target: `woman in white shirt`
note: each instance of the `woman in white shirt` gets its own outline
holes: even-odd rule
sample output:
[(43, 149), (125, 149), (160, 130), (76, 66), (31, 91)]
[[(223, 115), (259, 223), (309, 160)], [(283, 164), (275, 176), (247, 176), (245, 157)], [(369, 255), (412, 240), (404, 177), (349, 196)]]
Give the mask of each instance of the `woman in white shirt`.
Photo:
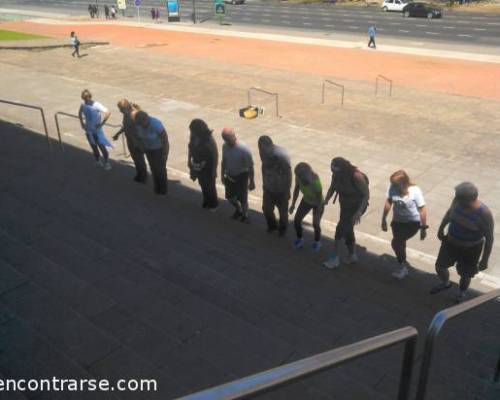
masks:
[(387, 216), (393, 207), (393, 218), (391, 224), (393, 234), (393, 238), (391, 244), (401, 268), (392, 274), (395, 278), (402, 279), (408, 275), (408, 264), (406, 258), (406, 242), (420, 230), (420, 239), (424, 240), (426, 236), (427, 224), (427, 211), (423, 195), (421, 189), (412, 183), (407, 173), (403, 170), (399, 170), (392, 174), (390, 178), (390, 185), (387, 194), (387, 198), (384, 206), (381, 227), (383, 231), (387, 231)]

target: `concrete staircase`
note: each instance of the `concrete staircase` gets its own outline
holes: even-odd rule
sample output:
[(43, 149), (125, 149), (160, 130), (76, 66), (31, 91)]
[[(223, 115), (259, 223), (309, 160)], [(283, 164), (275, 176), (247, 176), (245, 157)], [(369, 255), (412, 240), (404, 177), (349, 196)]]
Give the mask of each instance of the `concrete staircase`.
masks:
[[(200, 209), (200, 194), (185, 182), (172, 182), (169, 198), (154, 197), (151, 188), (132, 183), (133, 168), (118, 161), (110, 173), (94, 166), (88, 150), (67, 146), (65, 154), (56, 149), (49, 151), (43, 137), (5, 123), (0, 123), (2, 141), (0, 156), (0, 377), (106, 378), (112, 381), (122, 378), (157, 379), (158, 392), (58, 393), (25, 393), (17, 398), (50, 399), (169, 399), (406, 325), (415, 325), (422, 335), (434, 313), (450, 304), (451, 294), (432, 298), (427, 293), (435, 277), (419, 273), (400, 283), (391, 280), (383, 260), (364, 250), (359, 265), (330, 272), (318, 267), (327, 253), (293, 252), (290, 238), (282, 240), (265, 234), (260, 213), (253, 212), (251, 226), (229, 220), (230, 210), (226, 205), (213, 215)], [(439, 341), (428, 398), (493, 400), (500, 398), (500, 386), (491, 380), (499, 349), (500, 333), (499, 304), (491, 304), (451, 325)], [(402, 355), (400, 347), (364, 358), (262, 397), (277, 399), (395, 399)]]

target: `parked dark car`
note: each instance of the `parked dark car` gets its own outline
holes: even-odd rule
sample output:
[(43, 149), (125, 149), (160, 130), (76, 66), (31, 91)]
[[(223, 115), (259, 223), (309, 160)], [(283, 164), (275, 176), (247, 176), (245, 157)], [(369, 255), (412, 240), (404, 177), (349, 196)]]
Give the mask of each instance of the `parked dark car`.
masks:
[(407, 18), (408, 17), (419, 17), (431, 19), (434, 18), (442, 18), (442, 8), (438, 7), (431, 4), (419, 2), (413, 2), (408, 4), (404, 7), (402, 11), (402, 15)]
[(224, 1), (226, 4), (239, 5), (244, 4), (245, 2), (245, 0), (226, 0)]

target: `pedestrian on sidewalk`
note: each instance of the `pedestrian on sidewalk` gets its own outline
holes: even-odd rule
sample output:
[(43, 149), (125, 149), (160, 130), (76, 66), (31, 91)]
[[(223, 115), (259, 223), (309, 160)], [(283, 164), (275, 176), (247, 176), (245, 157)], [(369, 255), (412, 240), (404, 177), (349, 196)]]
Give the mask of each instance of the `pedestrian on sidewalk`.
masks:
[(197, 180), (201, 188), (203, 198), (202, 207), (214, 212), (218, 206), (218, 199), (216, 187), (216, 182), (218, 163), (218, 151), (216, 142), (212, 135), (213, 130), (210, 130), (205, 121), (198, 119), (193, 119), (189, 125), (190, 133), (190, 139), (188, 147), (188, 166), (192, 181)]
[(312, 247), (313, 251), (318, 252), (321, 247), (321, 229), (320, 224), (324, 209), (323, 200), (322, 185), (318, 175), (314, 172), (309, 164), (301, 162), (294, 168), (295, 180), (295, 185), (293, 193), (292, 203), (289, 210), (290, 215), (294, 213), (296, 203), (300, 192), (303, 195), (295, 214), (294, 223), (297, 238), (294, 243), (294, 248), (298, 250), (302, 248), (304, 244), (302, 222), (306, 215), (312, 210), (313, 216), (314, 240)]
[[(494, 238), (494, 221), (490, 209), (478, 199), (478, 190), (475, 185), (469, 182), (465, 182), (458, 185), (455, 189), (455, 197), (449, 209), (441, 222), (438, 232), (438, 239), (442, 242), (436, 262), (436, 271), (442, 283), (433, 288), (429, 293), (434, 294), (450, 288), (452, 285), (449, 279), (449, 268), (455, 265), (460, 278), (458, 296), (456, 300), (458, 304), (463, 301), (472, 278), (479, 272), (487, 269)], [(444, 232), (447, 226), (447, 233)]]
[[(279, 236), (284, 236), (286, 232), (288, 224), (288, 209), (292, 180), (292, 175), (290, 159), (285, 149), (279, 146), (275, 145), (270, 137), (264, 135), (259, 138), (258, 143), (259, 151), (262, 164), (263, 190), (263, 203), (262, 208), (267, 224), (267, 232), (270, 233), (278, 229)], [(279, 217), (279, 226), (274, 213), (275, 207), (278, 209)]]
[(135, 121), (137, 128), (137, 134), (141, 141), (148, 161), (153, 179), (154, 187), (154, 192), (159, 195), (166, 195), (168, 192), (168, 182), (166, 165), (169, 152), (169, 143), (167, 133), (161, 121), (156, 118), (149, 116), (145, 111), (138, 111), (135, 115)]
[(95, 15), (94, 9), (93, 5), (89, 4), (88, 7), (88, 11), (91, 18), (93, 19)]
[(156, 11), (154, 7), (152, 8), (151, 9), (151, 15), (153, 22), (155, 21), (156, 17)]
[(80, 47), (80, 42), (75, 32), (73, 30), (70, 35), (70, 43), (73, 49), (73, 51), (72, 56), (75, 57), (75, 54), (79, 59), (80, 57), (79, 49)]
[(373, 25), (369, 27), (368, 31), (369, 39), (368, 46), (369, 48), (372, 47), (375, 49), (376, 49), (376, 45), (375, 40), (377, 30), (376, 26)]
[(158, 8), (156, 8), (155, 13), (155, 19), (158, 24), (160, 21), (159, 22), (160, 18), (160, 9)]
[(128, 150), (136, 168), (136, 174), (133, 180), (140, 183), (145, 183), (147, 180), (147, 170), (144, 149), (141, 141), (138, 136), (137, 129), (134, 118), (136, 113), (140, 111), (140, 107), (126, 99), (122, 99), (118, 102), (117, 107), (123, 116), (122, 127), (113, 137), (114, 141), (118, 140), (121, 134), (125, 134)]
[(83, 102), (80, 107), (78, 114), (82, 129), (86, 132), (87, 139), (92, 149), (97, 165), (101, 166), (106, 170), (111, 170), (111, 165), (109, 161), (109, 155), (107, 147), (113, 147), (105, 136), (103, 127), (111, 115), (107, 108), (100, 103), (93, 100), (92, 95), (89, 90), (85, 89), (81, 95)]
[(233, 206), (235, 210), (232, 218), (248, 223), (249, 222), (248, 211), (248, 190), (252, 191), (255, 189), (253, 160), (251, 152), (247, 145), (243, 142), (238, 140), (237, 136), (232, 128), (224, 128), (222, 132), (222, 138), (224, 142), (222, 150), (221, 179), (225, 186), (226, 198)]
[(388, 229), (387, 221), (387, 217), (392, 207), (393, 211), (393, 218), (391, 224), (393, 236), (391, 243), (392, 248), (397, 258), (400, 268), (391, 275), (398, 279), (403, 279), (409, 274), (408, 263), (406, 257), (406, 242), (420, 231), (420, 239), (424, 241), (428, 229), (427, 222), (427, 209), (422, 191), (419, 187), (412, 183), (407, 173), (403, 170), (399, 170), (392, 174), (383, 211), (381, 228), (385, 233)]
[(114, 5), (111, 5), (110, 10), (111, 19), (116, 19), (116, 15), (117, 13), (116, 9)]
[(109, 19), (110, 15), (110, 10), (108, 5), (104, 5), (105, 18), (106, 20)]
[(354, 225), (359, 224), (362, 216), (367, 210), (369, 198), (369, 184), (367, 176), (347, 160), (341, 157), (333, 158), (331, 163), (332, 179), (331, 184), (326, 196), (325, 205), (327, 205), (332, 196), (336, 193), (335, 200), (338, 195), (340, 206), (340, 215), (335, 234), (334, 249), (329, 259), (323, 263), (324, 267), (331, 269), (337, 268), (340, 264), (340, 259), (338, 253), (340, 242), (344, 240), (348, 250), (349, 255), (347, 263), (352, 264), (357, 262), (357, 256), (355, 250), (355, 240)]

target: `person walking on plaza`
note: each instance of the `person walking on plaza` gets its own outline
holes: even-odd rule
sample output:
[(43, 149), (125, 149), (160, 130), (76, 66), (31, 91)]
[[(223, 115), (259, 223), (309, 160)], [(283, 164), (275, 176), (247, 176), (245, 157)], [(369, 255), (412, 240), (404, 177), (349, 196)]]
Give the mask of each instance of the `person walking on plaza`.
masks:
[(150, 11), (153, 22), (155, 21), (156, 17), (156, 11), (154, 7), (150, 9), (152, 10)]
[(234, 131), (232, 128), (224, 128), (222, 132), (222, 138), (224, 142), (222, 150), (222, 157), (221, 174), (222, 182), (225, 186), (226, 194), (226, 199), (234, 206), (235, 210), (232, 219), (238, 219), (243, 222), (249, 222), (248, 215), (248, 192), (255, 189), (253, 160), (251, 152), (245, 143), (238, 140)]
[(338, 255), (339, 244), (342, 239), (344, 240), (348, 250), (349, 256), (347, 263), (352, 264), (357, 262), (357, 257), (355, 251), (355, 240), (354, 225), (359, 223), (368, 206), (369, 196), (369, 190), (368, 179), (365, 174), (347, 160), (341, 157), (333, 158), (331, 163), (332, 179), (331, 184), (326, 196), (325, 205), (327, 205), (329, 201), (334, 194), (338, 195), (340, 206), (340, 217), (336, 228), (334, 246), (333, 251), (329, 259), (323, 263), (323, 266), (330, 269), (337, 268), (340, 264), (340, 259)]
[(113, 147), (104, 135), (103, 127), (111, 115), (107, 108), (98, 102), (94, 101), (89, 90), (85, 89), (81, 95), (83, 102), (80, 107), (78, 114), (81, 126), (86, 133), (87, 139), (91, 147), (97, 164), (101, 166), (106, 170), (111, 170), (111, 165), (109, 161), (109, 154), (106, 147)]
[(321, 229), (320, 224), (324, 208), (323, 203), (323, 197), (321, 181), (316, 173), (312, 169), (310, 165), (304, 162), (300, 162), (294, 169), (295, 177), (295, 185), (293, 193), (292, 203), (289, 210), (290, 215), (294, 213), (296, 203), (300, 192), (302, 193), (302, 198), (295, 214), (294, 223), (297, 238), (294, 243), (295, 250), (301, 249), (304, 243), (302, 222), (306, 215), (312, 210), (313, 214), (314, 242), (312, 247), (313, 251), (319, 251), (321, 247)]
[[(267, 232), (271, 233), (277, 229), (280, 236), (285, 235), (288, 224), (288, 208), (292, 179), (292, 173), (290, 163), (290, 159), (287, 153), (282, 147), (275, 145), (270, 137), (264, 135), (259, 138), (258, 144), (262, 165), (263, 189), (263, 211), (267, 224)], [(274, 213), (275, 206), (278, 210), (279, 216), (279, 226)]]
[(372, 47), (375, 49), (376, 49), (376, 45), (375, 40), (377, 30), (376, 26), (373, 25), (369, 27), (368, 32), (369, 39), (368, 46), (369, 48)]
[(94, 10), (94, 8), (92, 4), (89, 4), (88, 7), (88, 11), (91, 18), (93, 19), (95, 15)]
[(111, 5), (110, 10), (111, 19), (116, 19), (117, 12), (116, 9), (114, 5)]
[(137, 128), (137, 135), (141, 141), (146, 157), (148, 161), (153, 179), (154, 189), (155, 194), (166, 195), (168, 192), (168, 184), (166, 164), (169, 152), (169, 143), (167, 133), (161, 121), (156, 118), (149, 116), (145, 111), (138, 111), (135, 115), (135, 121)]
[(409, 273), (406, 255), (406, 242), (420, 231), (420, 240), (426, 239), (427, 225), (427, 209), (421, 189), (412, 183), (407, 173), (403, 170), (399, 170), (392, 174), (390, 178), (390, 185), (387, 194), (387, 198), (384, 205), (381, 228), (385, 232), (388, 230), (387, 217), (392, 207), (393, 209), (393, 218), (391, 224), (393, 236), (391, 244), (400, 266), (400, 269), (392, 274), (395, 278), (402, 279), (406, 277)]
[(108, 5), (104, 5), (105, 19), (109, 19), (110, 15), (110, 10)]
[(70, 43), (73, 49), (73, 51), (72, 56), (75, 57), (75, 54), (79, 59), (80, 57), (79, 49), (80, 47), (80, 42), (75, 32), (73, 30), (70, 35)]
[[(469, 182), (464, 182), (456, 186), (454, 200), (439, 226), (438, 235), (441, 244), (436, 263), (436, 271), (441, 281), (441, 283), (430, 290), (430, 294), (436, 294), (453, 286), (449, 279), (449, 268), (455, 265), (460, 278), (457, 303), (463, 301), (472, 278), (480, 271), (487, 269), (494, 239), (494, 221), (490, 209), (478, 199), (478, 190), (475, 185)], [(447, 226), (447, 233), (444, 232)]]
[(128, 149), (136, 169), (136, 176), (133, 178), (136, 182), (143, 183), (147, 182), (147, 170), (143, 146), (137, 132), (137, 128), (134, 119), (136, 113), (140, 111), (140, 107), (135, 104), (130, 103), (127, 99), (123, 99), (118, 102), (117, 106), (123, 117), (122, 128), (113, 136), (113, 140), (117, 141), (121, 134), (125, 134)]
[(193, 119), (189, 126), (190, 132), (190, 139), (188, 147), (188, 167), (190, 171), (190, 176), (193, 181), (197, 179), (202, 191), (203, 198), (202, 207), (208, 209), (213, 212), (218, 208), (218, 199), (216, 187), (216, 182), (218, 162), (218, 151), (216, 142), (212, 135), (212, 131), (202, 119)]

